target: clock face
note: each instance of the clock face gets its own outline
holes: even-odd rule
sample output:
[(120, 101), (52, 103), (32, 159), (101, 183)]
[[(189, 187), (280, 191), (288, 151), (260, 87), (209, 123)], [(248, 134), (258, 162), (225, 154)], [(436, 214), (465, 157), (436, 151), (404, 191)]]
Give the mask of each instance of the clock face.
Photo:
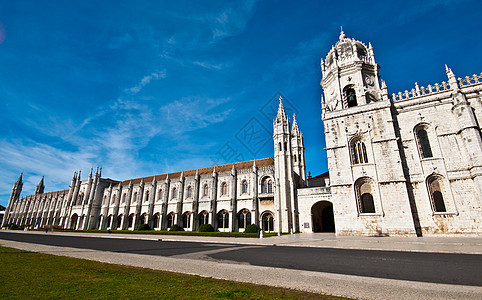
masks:
[(374, 81), (372, 77), (370, 75), (366, 75), (365, 78), (365, 82), (368, 86), (372, 86), (374, 85)]

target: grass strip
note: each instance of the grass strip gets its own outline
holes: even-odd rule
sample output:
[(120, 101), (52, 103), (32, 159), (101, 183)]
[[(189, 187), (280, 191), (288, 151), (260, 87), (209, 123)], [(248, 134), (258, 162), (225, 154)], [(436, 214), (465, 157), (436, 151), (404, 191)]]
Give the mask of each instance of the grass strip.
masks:
[[(219, 237), (231, 237), (240, 238), (238, 237), (247, 238), (259, 238), (258, 233), (229, 232), (209, 232), (187, 231), (167, 231), (149, 230), (145, 231), (139, 230), (110, 230), (112, 231), (104, 230), (81, 230), (59, 229), (54, 229), (54, 231), (63, 232), (79, 232), (100, 233), (123, 234), (136, 234), (159, 235), (169, 235), (192, 236), (196, 236)], [(263, 236), (268, 237), (277, 236), (277, 233), (264, 233)], [(45, 231), (40, 229), (36, 229), (33, 231)], [(289, 233), (283, 233), (284, 235)]]
[[(347, 299), (337, 297), (281, 288), (222, 280), (170, 272), (103, 263), (81, 259), (65, 257), (26, 251), (0, 246), (0, 260), (2, 268), (0, 275), (0, 294), (2, 299), (113, 299), (117, 298), (128, 299), (272, 299)], [(205, 267), (210, 267), (208, 262)]]

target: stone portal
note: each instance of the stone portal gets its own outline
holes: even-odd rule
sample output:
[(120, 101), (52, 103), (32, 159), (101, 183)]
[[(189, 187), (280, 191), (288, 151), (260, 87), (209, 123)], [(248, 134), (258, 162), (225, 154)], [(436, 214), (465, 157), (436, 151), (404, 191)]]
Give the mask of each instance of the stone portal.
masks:
[(335, 232), (335, 227), (333, 210), (333, 206), (331, 202), (327, 201), (319, 201), (314, 204), (311, 209), (312, 221), (312, 226), (313, 232)]

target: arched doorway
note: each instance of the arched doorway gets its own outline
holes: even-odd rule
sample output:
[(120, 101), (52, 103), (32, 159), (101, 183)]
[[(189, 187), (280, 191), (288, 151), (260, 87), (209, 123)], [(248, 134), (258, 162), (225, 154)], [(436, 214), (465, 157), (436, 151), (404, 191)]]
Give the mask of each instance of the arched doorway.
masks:
[(331, 202), (325, 201), (319, 201), (314, 204), (311, 209), (312, 220), (313, 232), (335, 232), (335, 227), (333, 210), (333, 206)]
[(70, 224), (71, 229), (74, 229), (75, 230), (77, 225), (78, 217), (77, 213), (76, 215), (75, 213), (73, 216), (72, 214), (71, 221), (71, 226)]

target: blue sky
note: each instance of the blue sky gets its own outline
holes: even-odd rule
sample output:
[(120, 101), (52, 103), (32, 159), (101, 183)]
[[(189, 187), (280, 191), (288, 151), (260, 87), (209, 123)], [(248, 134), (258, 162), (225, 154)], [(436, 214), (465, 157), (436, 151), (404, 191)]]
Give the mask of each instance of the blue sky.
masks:
[(273, 156), (271, 136), (273, 114), (278, 96), (283, 95), (291, 113), (296, 111), (298, 123), (305, 137), (307, 170), (315, 176), (327, 170), (320, 105), (320, 60), (337, 40), (341, 25), (348, 36), (373, 45), (381, 77), (386, 80), (390, 94), (412, 88), (415, 81), (424, 86), (446, 80), (445, 63), (460, 77), (482, 72), (480, 1), (470, 1), (273, 1), (14, 1), (0, 0), (0, 168), (0, 204), (6, 206), (11, 189), (20, 172), (24, 171), (24, 196), (32, 193), (41, 176), (45, 176), (46, 191), (67, 189), (74, 171), (81, 169), (85, 180), (90, 167), (103, 166), (103, 176), (119, 180)]

